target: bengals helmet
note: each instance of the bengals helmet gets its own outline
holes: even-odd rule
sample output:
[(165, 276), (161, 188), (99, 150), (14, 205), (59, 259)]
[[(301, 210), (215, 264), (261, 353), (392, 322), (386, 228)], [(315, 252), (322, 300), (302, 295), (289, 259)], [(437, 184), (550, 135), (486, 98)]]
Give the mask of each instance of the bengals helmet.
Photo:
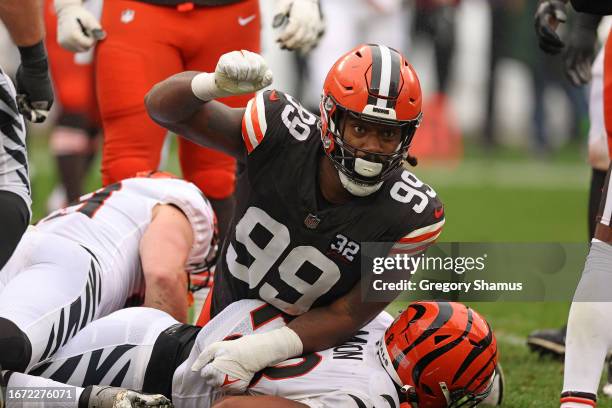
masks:
[(441, 302), (417, 302), (410, 304), (385, 332), (384, 339), (379, 344), (379, 356), (383, 365), (391, 377), (414, 408), (442, 408), (473, 407), (485, 399), (492, 389), (497, 370), (497, 349), (496, 340), (488, 323), (476, 312), (460, 303)]
[[(329, 72), (324, 83), (320, 106), (321, 118), (321, 134), (324, 150), (337, 169), (344, 187), (355, 195), (364, 196), (372, 193), (380, 188), (382, 182), (400, 168), (402, 162), (407, 156), (409, 146), (421, 120), (421, 102), (422, 98), (419, 80), (413, 68), (399, 52), (383, 45), (368, 44), (358, 46), (338, 59)], [(401, 129), (401, 141), (395, 152), (388, 154), (370, 152), (351, 145), (345, 141), (343, 136), (345, 119), (348, 115), (367, 122), (395, 127)]]

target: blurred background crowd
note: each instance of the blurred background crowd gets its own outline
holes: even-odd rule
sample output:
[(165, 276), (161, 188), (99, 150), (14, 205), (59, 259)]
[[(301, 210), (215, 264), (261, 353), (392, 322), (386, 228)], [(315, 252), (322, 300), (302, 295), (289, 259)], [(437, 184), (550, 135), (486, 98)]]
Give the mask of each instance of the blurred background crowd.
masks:
[[(273, 44), (274, 33), (271, 24), (272, 0), (262, 0), (262, 51), (275, 75), (274, 87), (294, 95), (307, 107), (317, 110), (324, 77), (332, 63), (345, 51), (362, 42), (377, 42), (387, 44), (406, 54), (420, 75), (425, 96), (424, 121), (414, 143), (413, 152), (423, 160), (432, 159), (447, 165), (455, 165), (474, 149), (488, 151), (509, 148), (536, 160), (549, 160), (570, 151), (569, 156), (584, 157), (587, 150), (588, 116), (588, 86), (573, 86), (564, 75), (561, 57), (547, 55), (538, 49), (533, 23), (536, 1), (519, 0), (324, 0), (322, 6), (327, 25), (325, 35), (317, 48), (306, 55), (282, 51)], [(45, 6), (52, 76), (61, 102), (55, 105), (55, 119), (36, 127), (33, 137), (47, 140), (47, 152), (57, 158), (55, 169), (64, 186), (50, 191), (45, 184), (38, 189), (50, 210), (75, 199), (83, 192), (82, 179), (91, 167), (100, 142), (99, 120), (96, 110), (93, 71), (91, 67), (92, 53), (72, 54), (58, 47), (55, 38), (55, 18), (51, 0)], [(9, 61), (18, 61), (7, 35), (1, 35), (0, 56), (7, 71), (12, 72)], [(37, 184), (37, 163), (34, 159), (34, 190)], [(35, 219), (47, 210), (36, 207)], [(605, 21), (600, 32), (607, 33)]]

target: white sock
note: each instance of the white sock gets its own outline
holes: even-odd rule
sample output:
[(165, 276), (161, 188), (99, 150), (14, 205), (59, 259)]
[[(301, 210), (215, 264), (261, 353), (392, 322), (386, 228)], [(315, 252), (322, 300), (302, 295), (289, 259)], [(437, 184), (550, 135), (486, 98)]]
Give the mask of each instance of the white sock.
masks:
[[(612, 344), (612, 246), (594, 239), (591, 247), (580, 282), (577, 288), (569, 314), (566, 341), (566, 347), (563, 392), (568, 391), (596, 395), (606, 355)], [(580, 395), (571, 401), (562, 402), (561, 408), (573, 408), (592, 407), (587, 398), (581, 401)]]
[[(14, 372), (3, 371), (2, 374), (8, 379), (6, 391), (6, 408), (19, 408), (36, 406), (38, 408), (52, 407), (55, 408), (78, 408), (78, 404), (79, 398), (84, 389), (57, 382), (46, 378)], [(31, 398), (44, 395), (42, 393), (50, 395), (36, 399)]]

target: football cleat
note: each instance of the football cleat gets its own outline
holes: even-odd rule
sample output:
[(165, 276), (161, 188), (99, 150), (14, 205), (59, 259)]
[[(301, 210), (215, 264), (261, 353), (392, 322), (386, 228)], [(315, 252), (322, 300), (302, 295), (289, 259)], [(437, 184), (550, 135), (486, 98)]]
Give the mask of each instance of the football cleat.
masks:
[(91, 385), (85, 388), (79, 400), (79, 408), (173, 408), (172, 402), (167, 398), (160, 394), (146, 394), (118, 387), (102, 386)]
[(558, 359), (562, 359), (565, 354), (566, 325), (560, 329), (547, 329), (534, 331), (527, 337), (527, 344), (532, 351), (537, 352), (541, 355), (550, 355)]

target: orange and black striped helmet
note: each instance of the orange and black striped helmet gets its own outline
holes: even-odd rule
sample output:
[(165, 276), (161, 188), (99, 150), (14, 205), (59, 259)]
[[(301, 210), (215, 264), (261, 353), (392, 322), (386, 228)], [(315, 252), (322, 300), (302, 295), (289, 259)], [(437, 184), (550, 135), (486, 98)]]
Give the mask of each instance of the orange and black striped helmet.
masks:
[[(402, 54), (392, 48), (378, 44), (364, 44), (356, 47), (339, 58), (330, 70), (324, 83), (320, 107), (321, 117), (321, 135), (324, 149), (338, 170), (350, 179), (364, 185), (373, 185), (382, 182), (400, 168), (402, 160), (406, 158), (411, 141), (421, 121), (422, 94), (418, 77), (412, 66)], [(372, 123), (400, 128), (401, 134), (401, 142), (396, 151), (390, 154), (379, 154), (356, 148), (344, 141), (343, 134), (344, 120), (348, 115)], [(359, 171), (355, 163), (358, 152), (366, 157), (372, 157), (371, 161), (382, 164), (376, 173)]]
[(383, 342), (379, 344), (379, 355), (383, 365), (389, 374), (415, 408), (427, 408), (472, 407), (482, 401), (490, 392), (496, 372), (498, 357), (496, 339), (488, 323), (476, 312), (460, 303), (439, 301), (421, 302), (411, 303), (386, 331)]

